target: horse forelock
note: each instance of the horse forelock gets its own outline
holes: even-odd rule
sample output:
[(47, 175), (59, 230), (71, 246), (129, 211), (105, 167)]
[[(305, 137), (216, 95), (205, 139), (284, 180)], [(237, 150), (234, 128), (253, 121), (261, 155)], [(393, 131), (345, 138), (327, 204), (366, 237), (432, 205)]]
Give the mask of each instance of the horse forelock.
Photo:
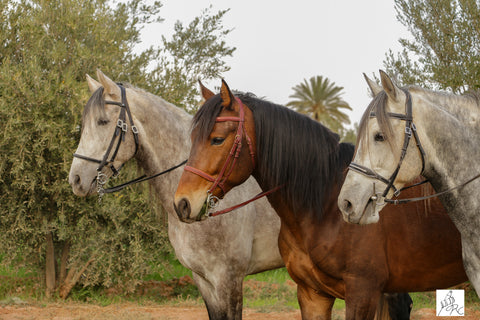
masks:
[(103, 96), (104, 88), (100, 87), (94, 92), (87, 102), (83, 111), (82, 118), (82, 131), (87, 121), (87, 117), (90, 116), (94, 118), (104, 117), (106, 116), (105, 107), (105, 101)]
[(385, 91), (382, 91), (376, 95), (370, 103), (363, 115), (360, 121), (358, 132), (356, 146), (360, 145), (363, 141), (368, 147), (370, 141), (369, 140), (371, 133), (368, 126), (370, 120), (372, 119), (371, 114), (374, 113), (380, 132), (384, 135), (385, 139), (389, 145), (392, 152), (397, 153), (398, 149), (394, 142), (395, 134), (391, 122), (392, 118), (389, 117), (387, 108), (388, 96)]
[(212, 131), (215, 124), (216, 119), (219, 115), (222, 110), (221, 99), (220, 95), (218, 94), (207, 100), (203, 105), (202, 105), (193, 118), (191, 128), (192, 131), (195, 130), (195, 139), (194, 143), (207, 141), (208, 137)]

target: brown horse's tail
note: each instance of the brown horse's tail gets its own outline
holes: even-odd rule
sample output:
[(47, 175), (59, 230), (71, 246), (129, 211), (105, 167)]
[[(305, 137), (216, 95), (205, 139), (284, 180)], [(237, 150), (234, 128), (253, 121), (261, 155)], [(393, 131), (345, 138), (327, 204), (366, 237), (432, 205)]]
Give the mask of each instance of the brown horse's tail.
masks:
[(375, 320), (406, 320), (410, 319), (410, 312), (414, 303), (408, 293), (396, 293), (390, 294), (384, 293), (381, 297), (377, 307), (376, 315), (375, 316)]

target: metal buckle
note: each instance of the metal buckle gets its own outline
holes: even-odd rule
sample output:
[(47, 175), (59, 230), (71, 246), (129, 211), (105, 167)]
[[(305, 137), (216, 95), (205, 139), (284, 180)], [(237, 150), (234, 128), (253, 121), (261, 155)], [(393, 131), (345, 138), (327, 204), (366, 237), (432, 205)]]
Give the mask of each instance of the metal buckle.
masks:
[(132, 128), (132, 132), (135, 134), (138, 134), (138, 128), (134, 125), (132, 125), (131, 128)]
[(406, 126), (405, 128), (405, 132), (410, 138), (412, 134), (412, 131), (410, 127)]
[(120, 119), (118, 119), (117, 122), (117, 127), (118, 127), (122, 129), (123, 125), (124, 122)]
[(205, 212), (206, 210), (206, 216), (210, 216), (210, 215), (215, 208), (218, 207), (220, 200), (219, 198), (213, 195), (209, 192), (207, 192), (207, 196), (206, 203), (207, 206)]
[(384, 193), (380, 192), (376, 192), (375, 185), (375, 183), (373, 183), (373, 191), (374, 195), (369, 198), (373, 201), (375, 201), (376, 206), (383, 206), (385, 203), (385, 198), (381, 195)]

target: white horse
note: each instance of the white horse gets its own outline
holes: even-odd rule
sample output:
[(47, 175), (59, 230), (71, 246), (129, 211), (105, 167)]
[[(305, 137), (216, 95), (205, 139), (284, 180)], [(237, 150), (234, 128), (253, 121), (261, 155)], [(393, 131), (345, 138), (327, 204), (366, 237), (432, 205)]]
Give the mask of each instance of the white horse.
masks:
[[(152, 175), (178, 164), (187, 159), (190, 150), (189, 131), (191, 116), (181, 109), (152, 94), (136, 88), (127, 87), (122, 100), (122, 88), (98, 70), (97, 75), (99, 83), (87, 75), (87, 82), (92, 95), (84, 110), (81, 138), (70, 170), (69, 181), (76, 195), (81, 196), (96, 194), (97, 188), (103, 186), (103, 181), (130, 159), (134, 157), (146, 175)], [(192, 271), (194, 280), (201, 293), (206, 305), (210, 319), (242, 319), (242, 285), (244, 276), (285, 266), (278, 249), (279, 218), (264, 198), (229, 214), (193, 224), (187, 224), (180, 222), (173, 208), (173, 198), (182, 170), (174, 170), (150, 181), (157, 195), (158, 205), (162, 205), (168, 214), (168, 232), (170, 241), (180, 262)], [(261, 191), (254, 180), (250, 179), (247, 183), (237, 188), (225, 200), (225, 205), (230, 206), (245, 200)], [(120, 127), (124, 127), (124, 141), (120, 139), (122, 130), (115, 128), (120, 118)], [(124, 98), (128, 104), (128, 110), (120, 106)], [(136, 129), (137, 134), (132, 134), (132, 123)], [(96, 174), (100, 164), (102, 175)], [(112, 135), (116, 130), (120, 133), (118, 137)]]
[(480, 197), (479, 193), (480, 185), (480, 109), (479, 98), (471, 95), (462, 96), (426, 90), (418, 87), (398, 88), (386, 74), (380, 70), (381, 86), (366, 78), (374, 97), (361, 120), (355, 157), (345, 180), (338, 200), (338, 204), (346, 221), (359, 224), (377, 223), (381, 209), (390, 201), (395, 189), (399, 190), (406, 184), (421, 174), (430, 181), (436, 192), (446, 192), (439, 196), (453, 222), (461, 234), (464, 266), (467, 274), (476, 291), (480, 296)]

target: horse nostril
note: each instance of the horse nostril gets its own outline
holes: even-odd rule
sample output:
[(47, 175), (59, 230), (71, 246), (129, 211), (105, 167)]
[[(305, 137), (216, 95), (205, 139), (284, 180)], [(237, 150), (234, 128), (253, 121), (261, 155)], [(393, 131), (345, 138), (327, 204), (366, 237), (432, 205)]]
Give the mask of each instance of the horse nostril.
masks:
[(351, 202), (347, 200), (344, 200), (343, 202), (342, 209), (344, 212), (345, 213), (349, 215), (351, 214), (353, 210), (353, 206)]
[(180, 220), (184, 221), (189, 217), (191, 212), (191, 208), (190, 204), (188, 200), (184, 198), (182, 198), (175, 207), (175, 210)]
[(79, 185), (81, 181), (81, 179), (79, 175), (75, 175), (74, 179), (74, 183), (75, 185)]

